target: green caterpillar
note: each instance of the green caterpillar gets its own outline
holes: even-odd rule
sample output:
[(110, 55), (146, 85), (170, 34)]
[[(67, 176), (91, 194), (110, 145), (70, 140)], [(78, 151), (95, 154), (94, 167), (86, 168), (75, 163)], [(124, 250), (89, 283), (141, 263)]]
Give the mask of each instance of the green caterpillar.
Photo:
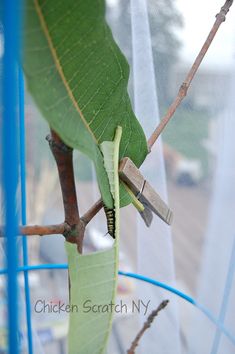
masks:
[(108, 232), (115, 240), (119, 233), (119, 178), (118, 174), (119, 154), (119, 147), (122, 133), (122, 129), (119, 125), (116, 130), (115, 137), (113, 142), (109, 141), (101, 143), (100, 148), (103, 155), (104, 160), (104, 164), (109, 180), (110, 186), (110, 190), (113, 200), (113, 207), (109, 208), (104, 205), (104, 210), (106, 215)]

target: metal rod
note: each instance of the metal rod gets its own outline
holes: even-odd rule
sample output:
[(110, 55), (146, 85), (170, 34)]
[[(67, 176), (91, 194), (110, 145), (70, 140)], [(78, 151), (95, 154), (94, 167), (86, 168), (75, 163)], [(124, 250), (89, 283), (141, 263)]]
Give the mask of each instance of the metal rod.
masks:
[[(23, 72), (20, 66), (19, 68), (19, 109), (20, 131), (20, 169), (21, 191), (21, 220), (23, 225), (26, 225), (27, 221), (27, 216), (26, 207), (27, 209), (26, 200), (26, 161), (25, 134), (25, 129), (24, 94), (24, 83)], [(24, 271), (24, 286), (26, 309), (27, 332), (28, 342), (28, 350), (29, 354), (33, 354), (32, 324), (31, 321), (31, 308), (30, 293), (29, 278), (28, 271)], [(23, 236), (22, 239), (23, 263), (24, 267), (28, 265), (28, 254), (27, 237)]]

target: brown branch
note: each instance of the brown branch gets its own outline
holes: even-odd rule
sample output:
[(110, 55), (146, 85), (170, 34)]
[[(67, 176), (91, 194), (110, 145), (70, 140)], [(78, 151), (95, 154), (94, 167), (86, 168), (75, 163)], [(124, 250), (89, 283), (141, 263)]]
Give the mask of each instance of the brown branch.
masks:
[(70, 230), (64, 234), (68, 242), (77, 244), (78, 253), (82, 253), (83, 239), (84, 238), (85, 226), (79, 215), (76, 192), (74, 176), (73, 165), (73, 151), (69, 146), (65, 145), (58, 135), (51, 129), (51, 136), (48, 136), (47, 139), (49, 141), (50, 147), (56, 162), (58, 171), (61, 189), (62, 193), (65, 216), (65, 223), (70, 226)]
[[(19, 226), (19, 235), (31, 236), (35, 236), (58, 235), (58, 234), (63, 235), (66, 237), (72, 230), (71, 226), (68, 223), (64, 222), (64, 223), (52, 225), (35, 225)], [(102, 200), (100, 198), (81, 218), (85, 226), (91, 221), (96, 214), (100, 211), (103, 206)], [(0, 237), (4, 237), (4, 227), (0, 226)]]
[(224, 5), (216, 16), (216, 20), (206, 40), (201, 49), (192, 66), (180, 88), (177, 96), (173, 102), (168, 109), (165, 115), (159, 124), (150, 137), (148, 141), (149, 150), (150, 152), (152, 147), (170, 120), (178, 107), (187, 94), (187, 92), (194, 77), (201, 63), (213, 40), (220, 26), (225, 20), (228, 12), (234, 0), (227, 0)]
[(135, 338), (131, 345), (130, 349), (127, 352), (127, 354), (134, 354), (136, 349), (138, 345), (140, 340), (147, 329), (150, 328), (150, 327), (154, 320), (161, 310), (162, 310), (166, 307), (169, 302), (169, 300), (164, 300), (158, 307), (156, 310), (152, 311), (152, 312), (147, 319), (142, 328), (138, 333)]
[(20, 226), (20, 234), (23, 235), (29, 235), (27, 236), (37, 235), (41, 236), (48, 235), (52, 235), (59, 234), (63, 235), (68, 233), (71, 231), (71, 227), (66, 223), (60, 223), (62, 224), (51, 225), (47, 225), (43, 226), (39, 225), (27, 226)]

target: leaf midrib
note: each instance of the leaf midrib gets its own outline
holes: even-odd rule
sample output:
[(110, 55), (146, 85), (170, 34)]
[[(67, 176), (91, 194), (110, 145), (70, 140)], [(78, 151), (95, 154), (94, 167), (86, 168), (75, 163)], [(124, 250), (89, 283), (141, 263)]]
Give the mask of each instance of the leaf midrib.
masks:
[(85, 126), (91, 135), (97, 146), (98, 142), (94, 134), (88, 124), (77, 102), (69, 85), (65, 76), (59, 59), (51, 37), (43, 14), (39, 3), (38, 0), (34, 0), (34, 3), (36, 11), (38, 15), (41, 26), (47, 40), (49, 48), (50, 51), (58, 73), (64, 85), (70, 99), (71, 99), (72, 103), (76, 110), (79, 114)]

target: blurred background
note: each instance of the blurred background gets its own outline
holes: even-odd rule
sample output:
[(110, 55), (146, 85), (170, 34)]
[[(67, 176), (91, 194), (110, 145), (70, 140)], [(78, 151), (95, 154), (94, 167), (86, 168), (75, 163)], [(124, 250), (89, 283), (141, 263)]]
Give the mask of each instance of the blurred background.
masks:
[[(155, 180), (159, 193), (168, 203), (175, 215), (171, 230), (158, 220), (148, 231), (131, 205), (121, 211), (121, 236), (120, 269), (126, 271), (137, 271), (147, 276), (152, 276), (177, 288), (195, 298), (212, 312), (228, 329), (235, 336), (234, 323), (233, 278), (235, 265), (234, 236), (234, 210), (235, 205), (234, 176), (235, 172), (234, 157), (234, 122), (235, 108), (233, 95), (235, 83), (235, 10), (232, 6), (225, 23), (221, 27), (192, 84), (185, 99), (162, 135), (162, 141), (149, 157), (145, 167), (150, 180)], [(181, 84), (206, 37), (223, 2), (219, 0), (190, 0), (146, 0), (146, 7), (144, 0), (107, 0), (106, 15), (114, 36), (130, 63), (131, 73), (129, 92), (136, 111), (141, 112), (135, 102), (141, 102), (140, 78), (138, 60), (142, 55), (150, 58), (149, 67), (153, 64), (153, 72), (141, 88), (157, 85), (151, 90), (149, 107), (155, 106), (152, 116), (145, 120), (137, 114), (145, 130), (147, 138), (176, 95)], [(157, 288), (151, 296), (151, 310), (157, 307), (161, 300), (170, 297), (169, 309), (161, 314), (149, 331), (138, 353), (235, 353), (235, 348), (197, 308)], [(28, 93), (26, 88), (27, 201), (28, 224), (52, 224), (63, 221), (63, 208), (56, 166), (45, 138), (50, 130)], [(34, 308), (36, 301), (42, 299), (53, 304), (68, 300), (67, 271), (61, 270), (30, 272), (32, 303), (32, 315), (36, 353), (66, 353), (67, 315), (50, 313), (38, 314)], [(81, 215), (100, 197), (92, 164), (83, 154), (74, 151), (74, 163), (78, 198)], [(64, 237), (60, 236), (29, 237), (30, 264), (51, 263), (65, 263)], [(131, 313), (115, 317), (108, 353), (125, 353), (144, 319)], [(112, 241), (106, 234), (106, 221), (102, 210), (89, 225), (85, 242), (85, 253), (111, 246)], [(150, 286), (120, 276), (118, 288), (118, 297), (126, 302), (141, 298)], [(6, 353), (6, 313), (5, 278), (0, 276), (0, 353)], [(18, 280), (22, 291), (20, 302), (22, 338), (22, 352), (28, 353), (25, 332), (23, 278), (21, 273)], [(0, 26), (0, 59), (3, 53), (4, 44), (1, 23)], [(0, 264), (4, 268), (4, 249), (2, 241), (0, 247)], [(151, 247), (151, 258), (141, 253), (147, 247)], [(143, 47), (137, 48), (137, 41), (143, 41)], [(145, 46), (147, 40), (151, 44), (151, 50)], [(3, 209), (0, 185), (0, 202)], [(147, 38), (141, 37), (145, 30)]]

